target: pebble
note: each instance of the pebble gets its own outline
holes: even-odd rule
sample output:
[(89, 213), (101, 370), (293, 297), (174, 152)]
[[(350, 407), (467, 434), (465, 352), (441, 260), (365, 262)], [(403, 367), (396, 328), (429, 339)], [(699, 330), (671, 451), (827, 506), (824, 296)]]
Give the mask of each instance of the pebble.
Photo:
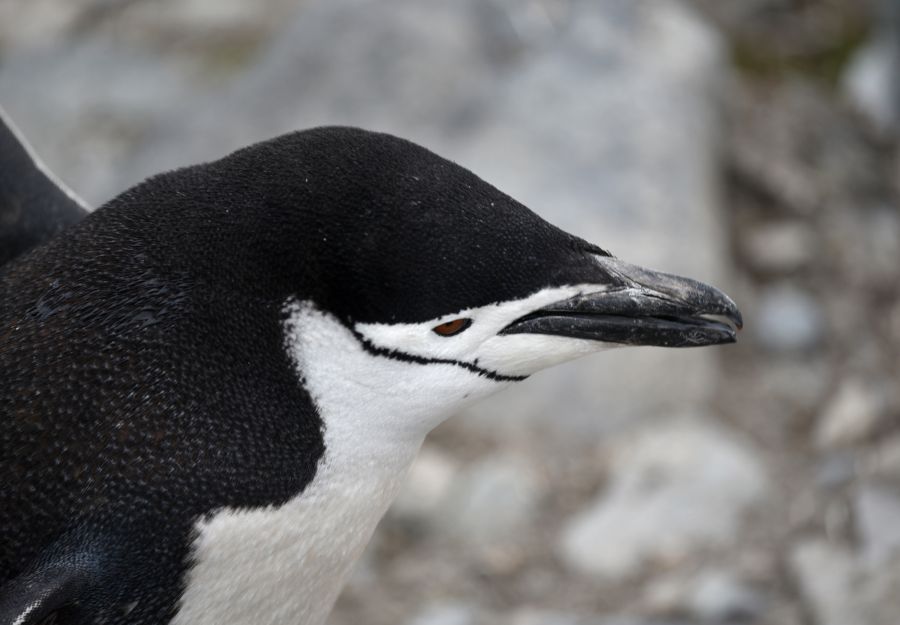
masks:
[(900, 483), (900, 435), (895, 435), (891, 437), (879, 442), (875, 449), (869, 454), (865, 462), (864, 469), (867, 475), (873, 476), (882, 479)]
[(792, 353), (809, 351), (821, 345), (825, 327), (821, 305), (810, 294), (791, 286), (784, 285), (766, 289), (760, 294), (756, 319), (754, 336), (764, 348), (776, 353)]
[(816, 466), (816, 482), (818, 486), (827, 489), (836, 489), (847, 485), (857, 476), (857, 459), (851, 451), (838, 451), (826, 454)]
[(507, 617), (499, 620), (502, 625), (689, 625), (681, 621), (649, 619), (642, 616), (624, 613), (620, 614), (578, 614), (529, 608), (524, 608), (515, 611)]
[(691, 613), (703, 622), (741, 622), (752, 621), (764, 612), (765, 604), (760, 594), (744, 584), (733, 574), (727, 571), (712, 570), (704, 572), (696, 581), (688, 605)]
[(542, 493), (540, 484), (533, 470), (525, 460), (517, 457), (498, 455), (481, 460), (466, 468), (452, 484), (443, 502), (439, 521), (443, 530), (465, 544), (480, 546), (514, 543), (524, 539), (526, 529), (534, 520)]
[(531, 608), (520, 608), (514, 612), (502, 621), (504, 625), (587, 625), (588, 621), (582, 616), (571, 614)]
[(765, 610), (766, 604), (761, 594), (747, 585), (733, 571), (717, 568), (709, 568), (692, 575), (682, 573), (672, 574), (656, 580), (647, 588), (643, 601), (651, 613), (669, 617), (687, 616), (705, 623), (751, 622)]
[(725, 546), (734, 539), (744, 511), (765, 496), (769, 486), (766, 472), (757, 455), (747, 444), (721, 426), (698, 418), (664, 422), (644, 428), (617, 449), (612, 463), (610, 485), (598, 498), (566, 523), (558, 540), (558, 555), (567, 566), (579, 572), (610, 578), (620, 578), (637, 574), (646, 561), (677, 561), (695, 549)]
[(391, 517), (402, 521), (423, 522), (432, 522), (441, 514), (441, 507), (459, 470), (458, 463), (450, 456), (426, 443), (415, 460), (404, 484), (389, 511)]
[(853, 554), (846, 548), (835, 546), (821, 539), (810, 539), (793, 546), (789, 556), (789, 566), (792, 573), (797, 580), (802, 596), (808, 604), (817, 625), (865, 625), (859, 621), (861, 607), (856, 598), (856, 594), (847, 590), (855, 587), (857, 575)]
[(892, 133), (900, 133), (900, 7), (894, 0), (882, 0), (880, 3), (882, 10), (881, 14), (875, 21), (876, 26), (874, 35), (870, 41), (860, 48), (852, 58), (844, 77), (844, 89), (851, 101), (869, 120), (875, 129), (885, 134)]
[(817, 422), (814, 437), (817, 447), (821, 449), (831, 449), (860, 443), (872, 437), (883, 416), (886, 406), (886, 398), (879, 385), (859, 378), (849, 378), (841, 383), (833, 397), (827, 403)]
[(447, 602), (430, 605), (425, 608), (409, 622), (409, 625), (475, 625), (480, 622), (476, 617), (475, 610), (467, 604), (460, 602)]
[(769, 273), (788, 273), (793, 272), (807, 265), (813, 259), (816, 248), (815, 237), (806, 224), (798, 221), (769, 223), (750, 229), (744, 236), (744, 251), (750, 262), (757, 270)]
[(857, 528), (862, 544), (861, 562), (869, 569), (877, 571), (900, 554), (900, 492), (883, 486), (871, 485), (863, 485), (856, 494), (854, 501), (854, 509)]

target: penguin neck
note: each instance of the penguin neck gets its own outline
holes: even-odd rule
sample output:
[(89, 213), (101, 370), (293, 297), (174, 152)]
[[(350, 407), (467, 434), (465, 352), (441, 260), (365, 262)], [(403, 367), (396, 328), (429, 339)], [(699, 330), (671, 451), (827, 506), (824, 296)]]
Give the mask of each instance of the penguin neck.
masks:
[(289, 299), (283, 309), (285, 345), (300, 380), (314, 403), (322, 424), (325, 450), (313, 478), (302, 491), (282, 506), (243, 510), (225, 509), (199, 521), (187, 583), (173, 625), (207, 625), (229, 623), (269, 625), (290, 621), (314, 625), (324, 622), (349, 573), (393, 499), (427, 432), (470, 400), (499, 389), (503, 385), (451, 364), (421, 364), (370, 353), (349, 329), (334, 316), (317, 310), (312, 303)]
[(376, 471), (381, 467), (394, 473), (399, 469), (402, 473), (414, 457), (426, 434), (445, 419), (476, 399), (500, 390), (505, 385), (451, 364), (423, 364), (369, 352), (351, 330), (333, 316), (317, 309), (314, 304), (291, 298), (284, 304), (286, 348), (306, 389), (316, 406), (324, 429), (325, 453), (319, 467), (342, 468), (350, 473)]

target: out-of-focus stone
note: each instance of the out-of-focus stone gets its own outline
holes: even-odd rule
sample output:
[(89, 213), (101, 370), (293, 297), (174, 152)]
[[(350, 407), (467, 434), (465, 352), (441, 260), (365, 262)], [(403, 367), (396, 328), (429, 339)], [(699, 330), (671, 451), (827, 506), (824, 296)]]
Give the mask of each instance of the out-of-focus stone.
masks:
[(263, 21), (273, 13), (284, 12), (284, 2), (275, 2), (268, 0), (263, 11), (258, 3), (248, 3), (241, 0), (156, 0), (152, 2), (137, 2), (130, 10), (130, 21), (145, 27), (150, 27), (162, 31), (177, 32), (191, 29), (214, 30), (246, 28)]
[(440, 520), (441, 527), (462, 542), (473, 546), (504, 545), (524, 538), (524, 531), (534, 520), (541, 495), (541, 488), (538, 480), (528, 463), (518, 457), (496, 456), (475, 463), (461, 472), (450, 488), (448, 494), (444, 499)]
[(900, 495), (884, 487), (865, 485), (855, 495), (854, 506), (857, 528), (863, 545), (862, 563), (871, 570), (877, 570), (891, 560), (900, 558)]
[(824, 359), (772, 359), (763, 367), (753, 372), (755, 379), (754, 386), (759, 390), (753, 390), (768, 402), (772, 402), (789, 410), (794, 414), (804, 414), (817, 409), (821, 406), (823, 399), (831, 390), (829, 385), (833, 370)]
[(895, 262), (900, 256), (900, 207), (887, 202), (859, 206), (856, 201), (836, 207), (825, 216), (823, 234), (825, 252), (852, 284), (878, 292), (890, 291), (892, 285), (900, 279), (900, 263)]
[(419, 522), (433, 522), (441, 509), (442, 504), (459, 469), (455, 460), (427, 443), (422, 449), (412, 466), (405, 482), (389, 511), (389, 516), (403, 520)]
[(430, 605), (425, 608), (409, 622), (409, 625), (476, 625), (480, 622), (474, 609), (470, 606), (464, 603), (458, 602), (447, 602)]
[(73, 26), (85, 9), (84, 3), (74, 2), (67, 0), (30, 0), (26, 11), (20, 2), (0, 2), (0, 46), (7, 49), (36, 46), (59, 39), (63, 33)]
[(761, 595), (743, 583), (731, 571), (711, 570), (702, 573), (695, 581), (689, 604), (690, 612), (703, 622), (721, 623), (740, 622), (751, 622), (764, 612), (765, 603)]
[(865, 625), (897, 625), (897, 616), (900, 612), (900, 558), (895, 557), (889, 562), (884, 562), (877, 570), (871, 571), (865, 584), (859, 589), (860, 601), (863, 605), (861, 617), (856, 621)]
[(900, 483), (900, 435), (895, 435), (879, 443), (870, 453), (865, 463), (864, 468), (866, 474), (878, 478)]
[(501, 621), (503, 625), (586, 625), (585, 618), (577, 615), (560, 612), (555, 612), (530, 608), (522, 608), (517, 610)]
[(759, 299), (754, 335), (761, 345), (770, 351), (782, 353), (803, 352), (816, 348), (821, 344), (824, 331), (824, 321), (820, 305), (812, 296), (798, 289), (788, 286), (779, 286), (764, 290)]
[(880, 0), (881, 14), (874, 22), (875, 32), (871, 40), (854, 55), (844, 76), (844, 88), (853, 104), (869, 119), (875, 129), (883, 133), (900, 133), (900, 5), (894, 0)]
[(801, 222), (786, 222), (782, 223), (769, 223), (755, 227), (744, 234), (743, 244), (744, 252), (752, 266), (759, 271), (769, 273), (790, 273), (807, 265), (814, 257), (816, 245), (815, 237), (807, 225)]
[(857, 460), (854, 454), (850, 451), (839, 450), (834, 452), (825, 454), (816, 467), (816, 481), (819, 486), (827, 489), (840, 488), (850, 483), (857, 476)]
[(713, 623), (752, 622), (765, 608), (765, 602), (761, 594), (751, 588), (742, 581), (731, 571), (720, 569), (706, 569), (694, 575), (674, 574), (655, 581), (648, 588), (644, 596), (644, 602), (650, 613), (671, 617), (690, 617), (704, 623)]
[(865, 625), (861, 620), (862, 608), (857, 599), (857, 594), (847, 590), (855, 587), (857, 573), (852, 553), (843, 548), (837, 547), (821, 540), (809, 540), (795, 545), (789, 555), (789, 566), (799, 585), (802, 594), (809, 606), (818, 625), (846, 625), (850, 623)]
[(894, 283), (900, 278), (900, 250), (900, 205), (891, 205), (887, 204), (869, 209), (864, 224), (865, 232), (862, 244), (868, 251), (867, 266), (870, 283), (876, 288), (882, 290)]
[(577, 614), (528, 608), (522, 608), (499, 620), (499, 625), (688, 625), (679, 621), (661, 621), (653, 619), (647, 619), (638, 615), (624, 614), (605, 615), (595, 614)]
[(849, 445), (861, 442), (871, 437), (883, 417), (886, 405), (886, 399), (881, 386), (855, 377), (843, 382), (826, 406), (818, 420), (814, 436), (816, 444), (819, 448), (826, 449)]
[(824, 120), (831, 121), (822, 104), (822, 95), (805, 83), (792, 83), (764, 98), (737, 84), (729, 93), (733, 109), (740, 122), (729, 125), (732, 136), (728, 144), (735, 169), (742, 179), (755, 188), (762, 189), (781, 209), (797, 215), (808, 216), (818, 212), (822, 202), (822, 190), (818, 182), (816, 168), (801, 153), (809, 117), (817, 125)]
[(615, 448), (609, 487), (596, 501), (569, 521), (560, 536), (558, 553), (566, 565), (580, 572), (609, 577), (621, 577), (636, 574), (645, 562), (652, 560), (678, 560), (697, 548), (722, 547), (734, 539), (744, 510), (764, 496), (769, 485), (766, 471), (751, 447), (720, 426), (701, 420), (675, 420), (645, 428)]
[(897, 43), (889, 40), (875, 40), (861, 50), (852, 61), (851, 68), (845, 78), (845, 88), (854, 104), (870, 121), (877, 130), (885, 134), (895, 132), (900, 124), (897, 111), (898, 105), (894, 92), (900, 67), (897, 62)]

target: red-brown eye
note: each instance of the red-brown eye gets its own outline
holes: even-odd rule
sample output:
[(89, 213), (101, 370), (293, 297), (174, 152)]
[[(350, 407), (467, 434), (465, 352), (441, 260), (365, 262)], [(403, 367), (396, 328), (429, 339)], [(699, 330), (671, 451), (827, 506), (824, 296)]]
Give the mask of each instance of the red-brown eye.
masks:
[(471, 325), (472, 320), (468, 318), (460, 318), (435, 326), (433, 329), (434, 332), (442, 336), (453, 336), (467, 329)]

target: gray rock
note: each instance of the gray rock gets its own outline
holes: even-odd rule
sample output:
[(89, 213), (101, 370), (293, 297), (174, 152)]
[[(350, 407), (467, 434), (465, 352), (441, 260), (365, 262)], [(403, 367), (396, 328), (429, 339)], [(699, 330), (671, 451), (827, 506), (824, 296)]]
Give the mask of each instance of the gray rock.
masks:
[(890, 561), (900, 558), (900, 494), (885, 487), (865, 485), (855, 494), (854, 508), (857, 527), (862, 543), (862, 562), (869, 570), (878, 570)]
[(833, 391), (831, 381), (834, 375), (832, 365), (823, 359), (808, 359), (779, 358), (767, 360), (765, 367), (758, 368), (754, 373), (753, 392), (758, 398), (749, 400), (759, 406), (761, 403), (784, 408), (792, 414), (804, 414), (819, 410), (825, 398)]
[(766, 603), (761, 594), (742, 581), (734, 572), (725, 569), (712, 568), (702, 570), (695, 574), (676, 573), (656, 580), (648, 587), (644, 597), (644, 603), (651, 613), (663, 616), (686, 616), (704, 623), (752, 622), (766, 609)]
[(874, 37), (853, 56), (844, 76), (844, 88), (852, 103), (865, 115), (877, 130), (886, 134), (900, 132), (900, 5), (893, 0), (881, 0), (882, 14), (875, 20)]
[(875, 287), (882, 287), (886, 284), (892, 284), (900, 279), (900, 263), (895, 262), (900, 256), (900, 205), (887, 204), (874, 207), (867, 211), (866, 218), (862, 224), (865, 229), (862, 241), (863, 246), (868, 252), (867, 262), (870, 281)]
[(433, 523), (439, 516), (454, 479), (459, 471), (458, 463), (452, 458), (427, 444), (422, 449), (412, 466), (405, 482), (388, 513), (389, 517), (407, 521)]
[(800, 590), (814, 617), (816, 625), (869, 625), (861, 619), (862, 607), (854, 590), (858, 577), (857, 571), (852, 553), (846, 549), (832, 545), (825, 541), (813, 539), (800, 543), (793, 548), (789, 555), (789, 566), (798, 583)]
[(765, 603), (760, 594), (742, 582), (732, 572), (716, 570), (704, 571), (696, 580), (689, 602), (690, 612), (703, 622), (715, 623), (738, 622), (752, 622), (764, 612)]
[(70, 2), (66, 0), (33, 0), (28, 3), (27, 10), (23, 10), (23, 3), (7, 2), (0, 3), (0, 43), (6, 49), (11, 49), (35, 46), (43, 42), (52, 41), (58, 38), (75, 23), (84, 12), (84, 3)]
[(874, 450), (869, 454), (863, 467), (867, 475), (874, 476), (874, 477), (900, 483), (900, 436), (895, 435), (878, 443)]
[(793, 272), (809, 264), (816, 253), (816, 243), (814, 235), (807, 225), (801, 222), (779, 222), (764, 224), (749, 230), (743, 234), (743, 245), (744, 251), (750, 262), (757, 270), (769, 273), (788, 273)]
[(503, 625), (588, 625), (585, 617), (578, 615), (561, 612), (555, 612), (530, 608), (525, 608), (514, 611), (515, 612), (502, 620)]
[(814, 438), (816, 444), (819, 448), (828, 449), (859, 443), (871, 437), (884, 416), (887, 403), (882, 385), (869, 380), (851, 378), (842, 382), (836, 393), (827, 403), (817, 422)]
[[(841, 270), (852, 283), (881, 292), (900, 281), (900, 263), (895, 262), (900, 255), (900, 206), (884, 201), (860, 205), (857, 200), (839, 206), (829, 213), (823, 227), (825, 244), (828, 254), (840, 259)], [(850, 326), (856, 320), (839, 319)]]
[(871, 42), (858, 52), (852, 61), (848, 73), (845, 77), (845, 89), (854, 105), (866, 116), (877, 130), (885, 134), (895, 132), (900, 124), (900, 118), (897, 111), (898, 105), (894, 93), (900, 68), (897, 59), (898, 54), (897, 41), (879, 38)]
[(408, 625), (474, 625), (479, 622), (474, 609), (467, 604), (455, 602), (445, 602), (431, 605), (427, 607), (410, 621)]
[(857, 621), (867, 625), (897, 625), (897, 616), (900, 612), (900, 558), (894, 558), (891, 562), (887, 562), (870, 573), (865, 585), (860, 590), (860, 601), (863, 605), (861, 618)]
[(462, 542), (474, 546), (501, 545), (523, 540), (525, 531), (534, 520), (541, 495), (540, 484), (529, 464), (522, 459), (508, 456), (493, 456), (467, 467), (454, 482), (444, 500), (440, 520), (442, 528)]
[(606, 615), (593, 615), (577, 614), (528, 608), (524, 608), (516, 611), (506, 618), (500, 620), (501, 625), (679, 625), (678, 623), (667, 621), (649, 620), (640, 616), (626, 614)]
[(801, 542), (793, 548), (789, 558), (789, 565), (797, 580), (801, 592), (817, 625), (895, 625), (900, 604), (900, 560), (894, 551), (894, 558), (859, 561), (849, 549), (816, 539)]
[(787, 353), (808, 351), (821, 345), (824, 332), (824, 321), (820, 304), (809, 294), (790, 286), (784, 285), (766, 289), (760, 296), (754, 329), (754, 335), (762, 346), (773, 352)]
[(857, 475), (857, 457), (850, 451), (839, 451), (826, 454), (816, 466), (816, 484), (827, 489), (839, 488), (848, 485)]
[(699, 420), (676, 420), (645, 428), (615, 448), (609, 485), (599, 498), (567, 523), (559, 539), (558, 553), (566, 565), (580, 572), (609, 577), (620, 577), (636, 574), (645, 562), (652, 560), (679, 560), (694, 549), (724, 546), (734, 539), (744, 511), (766, 494), (768, 483), (766, 472), (758, 457), (748, 445), (720, 426)]

